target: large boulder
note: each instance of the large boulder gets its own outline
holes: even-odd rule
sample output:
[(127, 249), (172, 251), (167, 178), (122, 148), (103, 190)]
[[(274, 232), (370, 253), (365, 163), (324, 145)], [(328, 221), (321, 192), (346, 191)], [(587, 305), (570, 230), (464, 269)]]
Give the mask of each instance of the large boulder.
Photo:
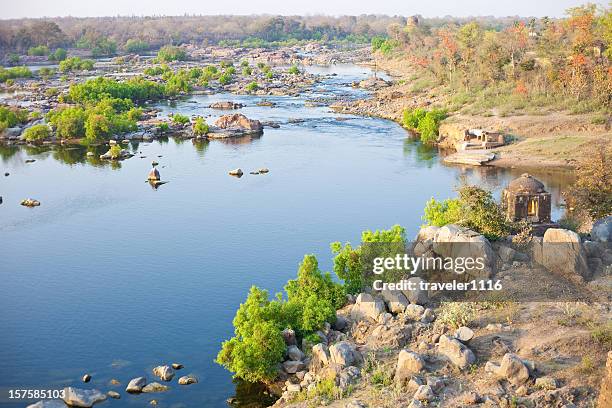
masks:
[(175, 371), (169, 365), (165, 365), (163, 366), (159, 366), (155, 367), (152, 371), (154, 375), (158, 377), (163, 381), (171, 381), (175, 374)]
[(591, 236), (594, 241), (603, 242), (608, 242), (612, 243), (612, 216), (607, 216), (596, 221), (593, 225), (591, 232)]
[(282, 366), (283, 366), (284, 371), (289, 374), (294, 374), (304, 369), (305, 368), (305, 364), (301, 361), (293, 361), (290, 360), (283, 362)]
[(256, 120), (248, 119), (245, 115), (241, 114), (222, 115), (215, 123), (215, 127), (216, 126), (222, 129), (236, 129), (241, 130), (262, 131), (263, 127), (260, 121)]
[(492, 373), (499, 377), (507, 380), (514, 385), (520, 385), (526, 382), (529, 378), (529, 369), (519, 357), (511, 353), (506, 353), (502, 359), (500, 366), (490, 361), (485, 365), (485, 371)]
[(433, 249), (435, 253), (444, 258), (473, 258), (471, 259), (483, 258), (484, 268), (480, 268), (474, 264), (469, 268), (465, 268), (464, 273), (473, 278), (489, 278), (495, 273), (496, 263), (496, 256), (489, 241), (482, 235), (465, 227), (450, 224), (440, 228), (434, 237)]
[(420, 289), (420, 283), (425, 282), (421, 277), (413, 276), (406, 281), (414, 283), (410, 284), (414, 287), (414, 290), (403, 290), (403, 292), (406, 297), (411, 304), (423, 305), (427, 303), (429, 299), (428, 298), (428, 294), (427, 290)]
[(404, 312), (406, 308), (409, 304), (409, 302), (405, 295), (401, 291), (397, 290), (381, 290), (381, 295), (385, 302), (389, 311), (392, 313), (400, 313)]
[(287, 353), (286, 351), (287, 357), (291, 360), (296, 361), (300, 361), (304, 359), (305, 355), (296, 345), (292, 345), (287, 348)]
[(422, 371), (425, 367), (425, 362), (423, 358), (418, 354), (405, 349), (400, 351), (394, 378), (396, 382), (403, 383), (408, 380), (414, 375)]
[(143, 387), (146, 385), (147, 381), (145, 377), (138, 377), (133, 379), (131, 379), (126, 388), (126, 392), (131, 393), (137, 393), (141, 392)]
[(342, 341), (333, 345), (329, 348), (330, 356), (330, 361), (340, 367), (346, 367), (358, 364), (360, 363), (362, 358), (359, 352), (352, 343), (346, 341)]
[(388, 324), (379, 324), (374, 328), (367, 338), (367, 345), (376, 349), (388, 348), (395, 349), (403, 347), (410, 341), (412, 333), (412, 327), (407, 324), (398, 323)]
[(328, 346), (322, 343), (320, 343), (313, 346), (312, 351), (312, 356), (311, 365), (320, 367), (327, 366), (330, 361), (330, 352)]
[(66, 404), (73, 407), (78, 407), (87, 408), (92, 407), (95, 403), (100, 402), (106, 400), (107, 396), (98, 390), (88, 390), (71, 387), (65, 387), (64, 390), (64, 394), (63, 399)]
[(475, 355), (469, 348), (456, 339), (446, 335), (442, 335), (439, 340), (438, 347), (438, 352), (456, 366), (461, 369), (465, 369), (475, 362)]
[(366, 293), (362, 293), (357, 296), (354, 306), (353, 304), (350, 314), (353, 320), (357, 320), (368, 319), (377, 320), (379, 315), (386, 312), (385, 304), (383, 300)]
[(422, 226), (416, 236), (415, 241), (418, 242), (429, 240), (434, 240), (436, 236), (436, 235), (440, 229), (440, 227), (434, 226)]
[(534, 260), (552, 272), (580, 280), (590, 275), (583, 246), (579, 235), (573, 231), (555, 228), (547, 229), (542, 240), (534, 240), (532, 247)]

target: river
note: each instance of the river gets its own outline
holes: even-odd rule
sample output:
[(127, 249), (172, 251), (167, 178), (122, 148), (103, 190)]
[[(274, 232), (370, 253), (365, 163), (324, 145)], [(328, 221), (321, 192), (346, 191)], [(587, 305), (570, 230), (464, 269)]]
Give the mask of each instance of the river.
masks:
[[(492, 189), (496, 194), (521, 171), (490, 168), (445, 167), (437, 152), (411, 140), (401, 126), (385, 120), (333, 114), (327, 107), (305, 107), (306, 99), (333, 95), (364, 96), (347, 84), (370, 75), (367, 69), (354, 66), (315, 68), (321, 73), (336, 73), (303, 97), (270, 97), (277, 107), (256, 107), (262, 97), (226, 95), (194, 96), (171, 105), (159, 104), (163, 116), (171, 112), (205, 115), (210, 122), (223, 112), (205, 108), (214, 101), (230, 100), (248, 105), (240, 111), (251, 118), (281, 123), (278, 129), (266, 128), (262, 137), (246, 140), (200, 142), (170, 139), (129, 145), (136, 157), (111, 165), (85, 158), (85, 148), (0, 147), (0, 259), (0, 328), (0, 395), (5, 398), (7, 389), (53, 389), (71, 386), (121, 391), (122, 399), (107, 401), (99, 406), (125, 407), (146, 405), (153, 397), (166, 407), (221, 407), (237, 391), (230, 374), (213, 362), (223, 340), (231, 337), (233, 315), (253, 284), (277, 293), (288, 279), (294, 277), (304, 254), (315, 253), (323, 270), (331, 270), (330, 241), (358, 242), (361, 231), (402, 224), (411, 238), (419, 229), (423, 207), (428, 199), (452, 197), (461, 179)], [(151, 395), (126, 395), (123, 391), (130, 378), (145, 375), (152, 381), (151, 368), (172, 361), (186, 365), (178, 375), (195, 374), (201, 382), (181, 388), (174, 381), (169, 392)], [(571, 180), (564, 174), (536, 174), (554, 196), (554, 216), (559, 217), (559, 190)], [(163, 179), (169, 182), (155, 191), (144, 181), (154, 159)], [(247, 386), (240, 386), (238, 398), (245, 404), (265, 398)], [(40, 200), (40, 208), (20, 207), (20, 200), (30, 197)], [(240, 179), (227, 175), (228, 170), (240, 167), (247, 174)], [(248, 172), (265, 166), (271, 170), (268, 174), (251, 176)], [(6, 407), (21, 407), (28, 404), (2, 399)], [(90, 384), (80, 383), (84, 372), (94, 376)], [(121, 386), (109, 386), (112, 378), (120, 379)]]

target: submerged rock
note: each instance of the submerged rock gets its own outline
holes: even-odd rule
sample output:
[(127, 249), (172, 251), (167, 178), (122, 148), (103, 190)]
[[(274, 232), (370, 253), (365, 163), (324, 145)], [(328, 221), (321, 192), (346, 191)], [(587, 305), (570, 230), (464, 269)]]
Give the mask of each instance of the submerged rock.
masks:
[(169, 388), (169, 387), (165, 385), (161, 384), (157, 382), (153, 382), (148, 384), (142, 388), (141, 392), (144, 393), (149, 393), (164, 392), (170, 389)]
[(216, 102), (212, 104), (209, 105), (209, 108), (216, 109), (223, 109), (227, 110), (232, 109), (239, 109), (243, 107), (244, 105), (240, 103), (237, 103), (229, 101), (223, 101), (221, 102)]
[(92, 407), (95, 403), (100, 402), (106, 400), (107, 396), (96, 389), (88, 390), (70, 387), (66, 387), (64, 390), (64, 395), (63, 399), (66, 404), (73, 407), (78, 407), (87, 408)]

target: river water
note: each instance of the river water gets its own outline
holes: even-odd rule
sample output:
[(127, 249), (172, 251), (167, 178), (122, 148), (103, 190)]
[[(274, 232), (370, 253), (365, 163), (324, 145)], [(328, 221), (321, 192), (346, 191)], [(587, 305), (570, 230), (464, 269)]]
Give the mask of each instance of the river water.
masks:
[[(222, 407), (237, 389), (229, 374), (213, 362), (222, 341), (232, 335), (232, 317), (252, 284), (277, 292), (293, 276), (304, 254), (316, 253), (324, 270), (331, 269), (330, 241), (358, 242), (362, 230), (404, 225), (410, 238), (418, 231), (425, 202), (432, 197), (449, 198), (462, 179), (490, 188), (496, 193), (521, 172), (491, 168), (444, 167), (437, 152), (409, 139), (406, 131), (390, 121), (333, 114), (326, 107), (304, 107), (307, 98), (335, 95), (364, 96), (347, 84), (370, 74), (366, 69), (354, 66), (312, 68), (323, 74), (336, 73), (303, 97), (270, 97), (277, 107), (256, 107), (262, 97), (226, 95), (194, 96), (173, 105), (159, 105), (163, 116), (171, 112), (205, 115), (211, 121), (222, 112), (205, 108), (214, 101), (230, 100), (248, 105), (240, 111), (251, 118), (281, 122), (278, 129), (267, 128), (260, 138), (232, 141), (191, 142), (172, 139), (128, 145), (137, 156), (111, 165), (85, 158), (85, 148), (56, 148), (0, 147), (0, 293), (0, 405), (19, 408), (28, 404), (7, 400), (7, 389), (53, 389), (71, 386), (121, 391), (122, 397), (99, 405), (117, 407), (144, 406), (152, 398), (169, 407)], [(186, 365), (178, 374), (196, 374), (200, 383), (180, 388), (174, 379), (169, 392), (160, 394), (127, 395), (122, 391), (130, 378), (145, 375), (152, 381), (151, 368), (172, 361)], [(559, 216), (559, 190), (571, 180), (563, 174), (536, 174), (553, 194), (555, 216)], [(162, 179), (169, 182), (155, 191), (145, 181), (152, 160), (158, 161)], [(238, 397), (244, 404), (264, 398), (246, 384), (238, 386)], [(40, 208), (20, 207), (20, 200), (30, 197), (41, 200)], [(238, 180), (226, 172), (239, 166), (247, 174)], [(271, 169), (267, 175), (249, 175), (249, 171), (264, 167)], [(80, 377), (86, 372), (94, 376), (90, 384), (81, 384)], [(113, 377), (122, 382), (120, 386), (108, 385)]]

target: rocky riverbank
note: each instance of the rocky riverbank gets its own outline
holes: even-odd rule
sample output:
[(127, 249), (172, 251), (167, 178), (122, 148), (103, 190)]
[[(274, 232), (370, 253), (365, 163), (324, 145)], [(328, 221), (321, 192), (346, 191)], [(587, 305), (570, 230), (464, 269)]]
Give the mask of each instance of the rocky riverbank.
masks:
[[(603, 380), (607, 353), (611, 346), (612, 330), (609, 324), (612, 313), (609, 289), (612, 259), (612, 249), (605, 240), (611, 239), (608, 220), (608, 230), (594, 232), (589, 240), (582, 240), (573, 232), (561, 229), (550, 229), (529, 248), (515, 245), (511, 237), (492, 244), (480, 236), (484, 252), (492, 255), (489, 273), (501, 281), (507, 290), (530, 295), (542, 284), (545, 295), (540, 301), (503, 298), (481, 302), (443, 302), (435, 291), (382, 291), (349, 296), (348, 304), (337, 312), (337, 321), (317, 332), (320, 343), (297, 342), (294, 332), (286, 329), (284, 336), (288, 348), (277, 386), (284, 391), (275, 406), (298, 408), (323, 405), (343, 408), (436, 406), (445, 407), (591, 407), (600, 398), (608, 398), (598, 392), (611, 386)], [(415, 246), (430, 254), (442, 244), (479, 236), (475, 232), (453, 226), (423, 228), (417, 236)], [(582, 282), (575, 287), (589, 296), (588, 303), (571, 301), (563, 302), (565, 286), (557, 281), (565, 278)], [(584, 266), (560, 271), (552, 263), (559, 259)], [(553, 284), (541, 282), (547, 275)], [(608, 365), (612, 364), (612, 354), (608, 354)]]
[[(571, 114), (567, 112), (543, 112), (535, 114), (509, 115), (496, 112), (491, 115), (471, 115), (451, 112), (450, 116), (441, 123), (439, 145), (443, 148), (457, 148), (457, 141), (463, 141), (463, 131), (470, 129), (483, 129), (494, 132), (502, 132), (506, 137), (508, 145), (490, 150), (496, 154), (496, 159), (486, 164), (501, 167), (532, 168), (575, 168), (578, 163), (589, 159), (593, 145), (603, 145), (612, 149), (612, 131), (610, 127), (610, 118), (604, 123), (595, 120), (593, 114)], [(435, 106), (445, 109), (453, 105), (448, 96), (444, 95), (436, 84), (429, 84), (423, 88), (415, 85), (419, 78), (413, 68), (400, 59), (377, 58), (368, 64), (389, 73), (394, 79), (390, 83), (372, 82), (366, 88), (373, 92), (372, 98), (355, 101), (345, 101), (333, 106), (339, 112), (385, 118), (401, 123), (404, 109), (425, 108)]]

